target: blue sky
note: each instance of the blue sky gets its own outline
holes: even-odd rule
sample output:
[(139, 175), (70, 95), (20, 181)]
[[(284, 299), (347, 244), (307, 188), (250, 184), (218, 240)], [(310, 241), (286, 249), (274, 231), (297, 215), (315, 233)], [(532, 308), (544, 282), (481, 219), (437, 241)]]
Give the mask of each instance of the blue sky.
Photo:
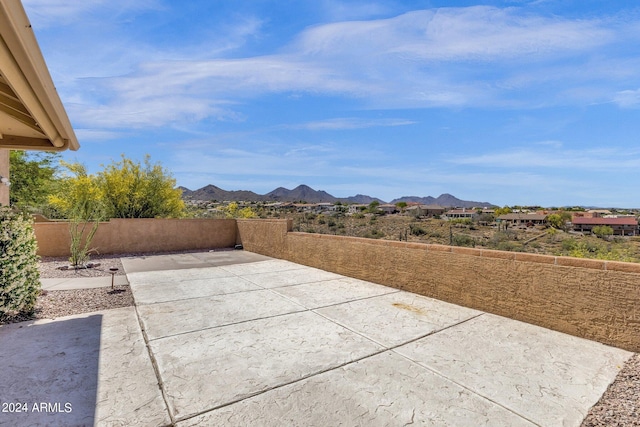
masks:
[(64, 158), (84, 163), (93, 173), (122, 154), (140, 160), (147, 153), (171, 171), (179, 184), (194, 189), (211, 183), (227, 190), (251, 190), (262, 194), (280, 186), (291, 188), (303, 183), (341, 198), (361, 193), (387, 200), (408, 195), (423, 196), (450, 193), (462, 199), (512, 205), (640, 207), (640, 114), (640, 8), (634, 2), (610, 0), (415, 1), (169, 0), (22, 0), (49, 68), (82, 147)]

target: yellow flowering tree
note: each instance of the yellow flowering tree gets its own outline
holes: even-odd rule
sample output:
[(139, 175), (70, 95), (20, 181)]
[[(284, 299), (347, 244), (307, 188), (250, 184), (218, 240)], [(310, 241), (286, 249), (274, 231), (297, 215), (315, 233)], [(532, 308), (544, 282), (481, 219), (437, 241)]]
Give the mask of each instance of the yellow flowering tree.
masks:
[(241, 218), (245, 219), (248, 218), (253, 218), (257, 217), (256, 213), (249, 207), (247, 207), (240, 209), (237, 202), (231, 202), (224, 208), (225, 214), (227, 218)]
[(79, 163), (69, 163), (61, 160), (61, 164), (66, 170), (57, 187), (57, 191), (48, 198), (49, 204), (59, 212), (66, 218), (78, 217), (85, 220), (100, 219), (104, 217), (104, 207), (103, 203), (104, 193), (97, 180), (96, 176), (88, 174), (85, 166)]
[(173, 218), (184, 216), (185, 207), (180, 189), (175, 188), (176, 182), (169, 172), (158, 163), (152, 165), (148, 154), (142, 163), (131, 160), (122, 155), (121, 160), (107, 165), (97, 176), (98, 183), (103, 192), (102, 195), (109, 217), (120, 218), (152, 218), (156, 217)]

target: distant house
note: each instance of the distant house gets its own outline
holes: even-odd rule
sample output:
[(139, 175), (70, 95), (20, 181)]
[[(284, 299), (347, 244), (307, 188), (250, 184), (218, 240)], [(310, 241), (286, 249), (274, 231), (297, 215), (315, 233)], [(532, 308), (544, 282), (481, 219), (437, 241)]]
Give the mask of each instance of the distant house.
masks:
[(572, 217), (577, 218), (575, 217), (589, 218), (593, 218), (604, 217), (608, 215), (611, 215), (611, 211), (607, 210), (597, 210), (593, 209), (595, 210), (591, 210), (583, 212), (574, 212), (572, 213)]
[(294, 208), (298, 213), (307, 212), (311, 212), (315, 210), (317, 205), (313, 204), (300, 203), (296, 203), (292, 205), (294, 206)]
[(436, 205), (424, 205), (416, 204), (418, 205), (413, 205), (406, 208), (405, 212), (416, 217), (425, 217), (429, 218), (442, 215), (445, 211), (444, 207)]
[(337, 207), (333, 203), (327, 202), (323, 202), (315, 204), (315, 209), (313, 210), (317, 213), (321, 213), (332, 212), (336, 211)]
[(454, 209), (450, 210), (443, 215), (443, 219), (451, 220), (454, 219), (467, 219), (474, 220), (478, 215), (477, 211), (473, 209), (468, 209), (464, 208), (462, 209)]
[(377, 209), (385, 214), (392, 214), (398, 212), (398, 208), (396, 205), (392, 204), (380, 204), (377, 208)]
[(634, 217), (608, 217), (604, 218), (598, 217), (593, 218), (575, 217), (572, 220), (572, 227), (574, 231), (591, 233), (594, 227), (599, 226), (608, 226), (612, 228), (614, 235), (629, 236), (634, 236), (638, 234), (638, 220)]
[(366, 208), (367, 210), (368, 205), (362, 204), (350, 204), (348, 207), (348, 213), (351, 214), (352, 214), (364, 211)]
[(541, 214), (511, 213), (509, 214), (500, 215), (496, 220), (497, 222), (502, 223), (506, 223), (514, 225), (523, 225), (527, 226), (542, 225), (546, 224), (547, 214)]

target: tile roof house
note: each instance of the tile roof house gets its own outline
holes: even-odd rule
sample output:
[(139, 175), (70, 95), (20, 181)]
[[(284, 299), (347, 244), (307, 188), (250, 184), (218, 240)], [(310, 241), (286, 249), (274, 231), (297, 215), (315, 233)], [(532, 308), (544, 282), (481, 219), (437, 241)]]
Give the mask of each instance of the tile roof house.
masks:
[(597, 217), (593, 218), (577, 217), (572, 218), (572, 227), (574, 231), (591, 233), (594, 227), (599, 226), (610, 226), (613, 230), (614, 235), (629, 236), (634, 236), (638, 234), (638, 220), (634, 217)]
[(453, 209), (448, 211), (443, 215), (443, 219), (451, 220), (454, 219), (471, 219), (471, 220), (475, 219), (478, 215), (477, 211), (474, 209), (468, 209), (465, 208), (461, 209)]
[(444, 214), (445, 208), (441, 206), (437, 205), (423, 205), (417, 204), (419, 205), (413, 205), (406, 208), (404, 211), (416, 217), (433, 217), (438, 216)]
[(507, 214), (501, 215), (495, 220), (498, 222), (502, 222), (509, 223), (515, 225), (526, 225), (528, 226), (545, 224), (547, 216), (546, 214), (536, 214), (514, 213)]

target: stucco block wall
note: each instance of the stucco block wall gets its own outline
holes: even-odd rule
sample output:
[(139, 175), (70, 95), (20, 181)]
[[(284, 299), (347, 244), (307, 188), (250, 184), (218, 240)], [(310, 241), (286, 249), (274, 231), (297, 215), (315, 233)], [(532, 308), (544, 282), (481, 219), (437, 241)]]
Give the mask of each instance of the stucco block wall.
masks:
[[(9, 153), (9, 149), (0, 149), (0, 176), (10, 178)], [(3, 184), (0, 184), (0, 205), (4, 206), (8, 206), (10, 201), (9, 191), (9, 187)]]
[[(105, 254), (140, 252), (161, 252), (234, 247), (236, 240), (236, 224), (234, 219), (113, 219), (108, 222), (100, 223), (91, 245), (98, 253)], [(69, 230), (69, 224), (65, 222), (39, 222), (34, 224), (35, 233), (38, 244), (38, 254), (42, 256), (69, 256), (70, 237)]]
[(633, 351), (640, 352), (640, 264), (625, 263), (424, 244), (291, 232), (291, 223), (286, 221), (238, 220), (238, 239), (247, 250), (417, 293), (445, 301), (477, 309)]

